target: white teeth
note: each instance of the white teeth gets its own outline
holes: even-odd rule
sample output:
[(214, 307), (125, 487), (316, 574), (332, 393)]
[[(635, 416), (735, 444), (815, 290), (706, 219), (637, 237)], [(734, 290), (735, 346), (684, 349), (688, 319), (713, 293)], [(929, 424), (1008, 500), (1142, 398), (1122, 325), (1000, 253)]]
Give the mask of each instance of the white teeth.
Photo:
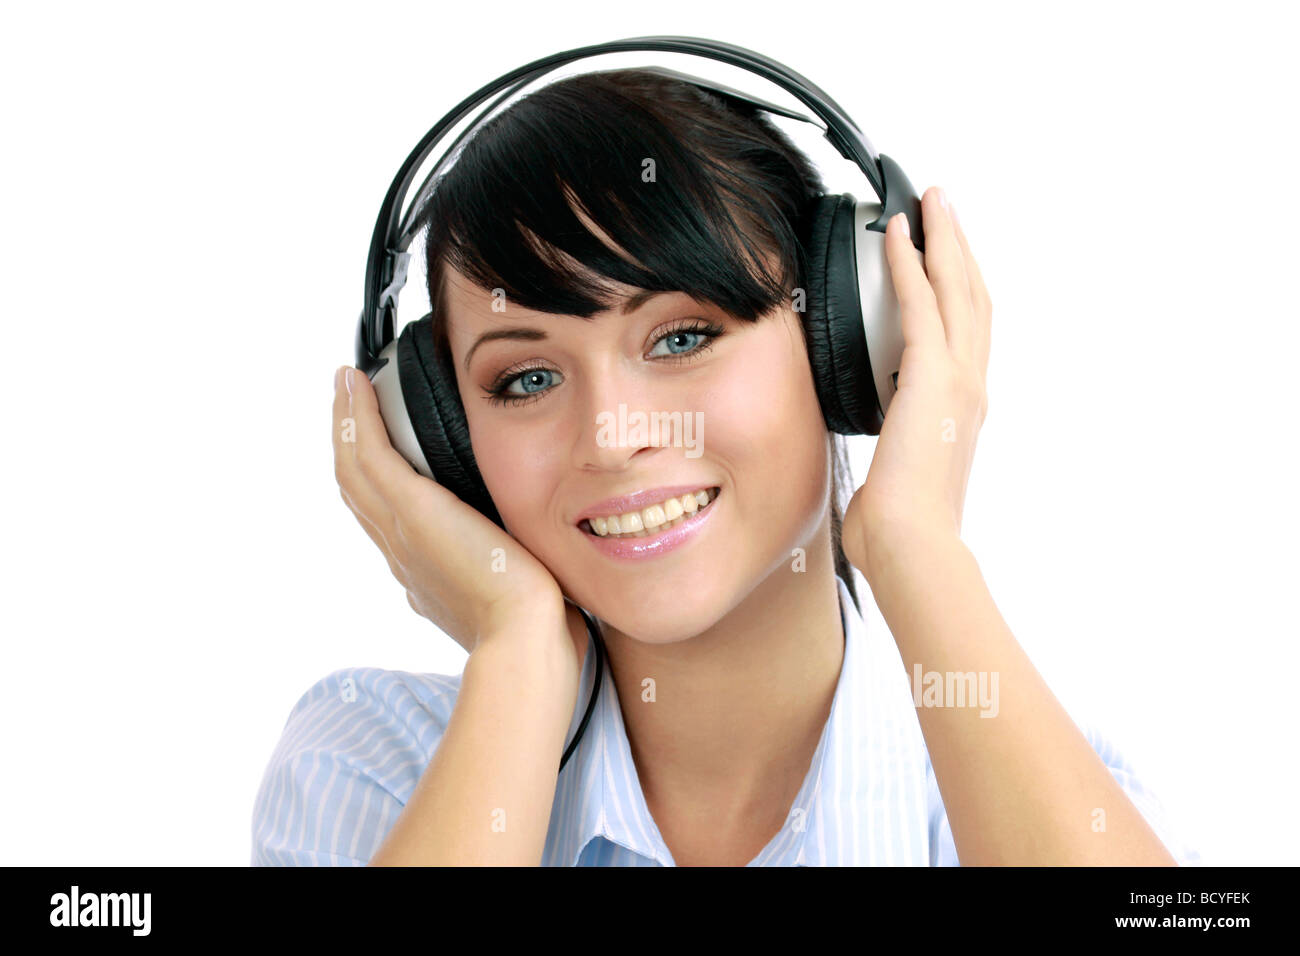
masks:
[(671, 498), (638, 511), (587, 519), (592, 531), (598, 536), (621, 535), (642, 537), (666, 526), (671, 527), (684, 517), (693, 514), (708, 504), (716, 496), (711, 488)]
[(645, 529), (652, 530), (667, 522), (664, 506), (656, 504), (645, 509), (642, 515)]

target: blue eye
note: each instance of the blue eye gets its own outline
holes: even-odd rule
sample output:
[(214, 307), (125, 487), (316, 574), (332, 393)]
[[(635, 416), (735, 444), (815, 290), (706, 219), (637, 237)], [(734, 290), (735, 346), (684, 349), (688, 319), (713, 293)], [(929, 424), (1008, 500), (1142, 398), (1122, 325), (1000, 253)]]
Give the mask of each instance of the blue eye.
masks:
[[(546, 368), (534, 367), (516, 371), (507, 370), (490, 386), (486, 388), (488, 400), (493, 404), (522, 405), (538, 400), (564, 379), (562, 373)], [(724, 327), (715, 323), (696, 323), (668, 330), (657, 339), (649, 357), (674, 363), (690, 361), (710, 348), (714, 340), (724, 334)], [(659, 346), (667, 344), (668, 352), (658, 352)]]
[[(541, 391), (550, 384), (550, 379), (558, 374), (552, 370), (539, 368), (528, 371), (517, 377), (511, 384), (519, 384), (526, 395)], [(511, 394), (508, 389), (506, 394)]]
[[(668, 343), (669, 354), (683, 354), (691, 351), (697, 342), (703, 341), (705, 337), (702, 331), (690, 329), (672, 331), (660, 338), (656, 344), (657, 349), (659, 344)], [(651, 356), (656, 353), (652, 349)]]

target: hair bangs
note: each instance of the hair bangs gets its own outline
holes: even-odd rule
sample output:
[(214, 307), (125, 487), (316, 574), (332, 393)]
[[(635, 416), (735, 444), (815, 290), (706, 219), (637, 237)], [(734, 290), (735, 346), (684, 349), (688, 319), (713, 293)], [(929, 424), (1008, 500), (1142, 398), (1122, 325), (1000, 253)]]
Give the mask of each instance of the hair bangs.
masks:
[(483, 289), (501, 289), (508, 300), (535, 311), (589, 318), (616, 305), (630, 287), (651, 292), (683, 292), (744, 320), (755, 320), (785, 300), (801, 282), (805, 264), (797, 234), (807, 202), (823, 190), (815, 169), (759, 111), (680, 81), (643, 71), (626, 70), (582, 75), (547, 86), (523, 98), (477, 130), (426, 203), (426, 262), (431, 302), (440, 311), (443, 261)]

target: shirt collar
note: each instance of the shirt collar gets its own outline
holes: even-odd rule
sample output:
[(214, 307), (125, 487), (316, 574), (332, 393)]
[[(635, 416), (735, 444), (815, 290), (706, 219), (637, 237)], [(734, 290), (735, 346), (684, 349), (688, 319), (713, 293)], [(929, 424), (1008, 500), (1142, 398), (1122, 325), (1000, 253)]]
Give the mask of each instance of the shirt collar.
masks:
[[(810, 767), (783, 827), (749, 865), (925, 865), (928, 860), (925, 763), (926, 751), (898, 650), (891, 637), (869, 634), (844, 581), (836, 577), (846, 646), (831, 710)], [(606, 660), (599, 698), (585, 733), (558, 780), (544, 855), (545, 865), (575, 866), (589, 843), (598, 836), (663, 866), (673, 865), (672, 857), (647, 807), (631, 753), (614, 683)], [(596, 654), (590, 644), (579, 686), (585, 690), (593, 685)], [(580, 694), (565, 741), (573, 738), (587, 705), (589, 691)]]

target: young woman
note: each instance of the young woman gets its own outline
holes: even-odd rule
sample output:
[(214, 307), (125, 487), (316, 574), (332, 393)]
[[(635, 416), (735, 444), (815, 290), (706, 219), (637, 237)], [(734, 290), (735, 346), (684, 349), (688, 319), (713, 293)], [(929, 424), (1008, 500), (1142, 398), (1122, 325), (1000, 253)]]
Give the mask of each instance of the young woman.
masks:
[[(1103, 737), (1077, 729), (1008, 630), (960, 533), (966, 485), (985, 409), (992, 303), (953, 207), (936, 187), (924, 193), (925, 268), (918, 261), (901, 216), (887, 225), (887, 254), (907, 343), (897, 386), (866, 481), (849, 500), (842, 438), (827, 431), (815, 389), (800, 310), (808, 201), (825, 191), (815, 169), (763, 113), (656, 74), (627, 69), (566, 79), (522, 99), (475, 134), (428, 204), (425, 252), (435, 345), (453, 367), (478, 470), (506, 529), (411, 469), (390, 444), (367, 376), (340, 368), (333, 407), (336, 475), (345, 501), (387, 559), (413, 607), (470, 651), (461, 676), (419, 675), (364, 668), (331, 673), (298, 701), (261, 785), (253, 824), (255, 864), (805, 865), (874, 863), (1167, 864), (1195, 859), (1170, 836), (1157, 802)], [(557, 780), (556, 770), (595, 678), (593, 647), (577, 604), (598, 618), (608, 659), (592, 724)], [(853, 570), (863, 575), (893, 635), (866, 635)], [(927, 675), (977, 676), (978, 699), (956, 700)], [(676, 417), (666, 432), (620, 431), (638, 413)]]

